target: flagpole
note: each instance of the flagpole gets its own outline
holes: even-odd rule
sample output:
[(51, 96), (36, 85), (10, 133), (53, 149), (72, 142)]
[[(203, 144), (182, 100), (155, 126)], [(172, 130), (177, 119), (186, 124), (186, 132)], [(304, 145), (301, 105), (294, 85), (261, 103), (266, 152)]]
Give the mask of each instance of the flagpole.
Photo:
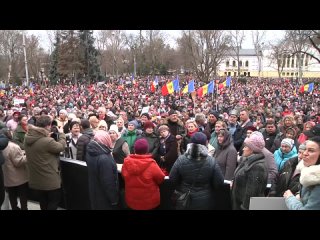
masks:
[[(212, 100), (213, 102), (214, 94), (214, 90), (213, 88), (212, 95)], [(213, 79), (212, 82), (214, 81)], [(214, 85), (212, 86), (215, 87)], [(211, 83), (213, 84), (215, 83)]]

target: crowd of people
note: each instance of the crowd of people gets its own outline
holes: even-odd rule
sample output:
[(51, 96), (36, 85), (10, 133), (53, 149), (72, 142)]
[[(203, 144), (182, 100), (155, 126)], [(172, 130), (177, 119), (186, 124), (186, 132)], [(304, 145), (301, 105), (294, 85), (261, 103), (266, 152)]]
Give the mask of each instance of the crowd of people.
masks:
[[(160, 88), (170, 80), (159, 76), (158, 86), (152, 91), (153, 80), (149, 78), (141, 78), (128, 82), (121, 79), (111, 82), (77, 86), (69, 84), (45, 87), (35, 84), (30, 87), (9, 87), (2, 95), (0, 105), (0, 161), (2, 168), (0, 179), (0, 206), (4, 198), (4, 189), (6, 189), (12, 209), (27, 209), (27, 191), (29, 187), (38, 193), (41, 210), (57, 209), (61, 196), (61, 181), (59, 163), (60, 152), (64, 152), (66, 157), (86, 162), (88, 170), (89, 194), (92, 209), (130, 209), (141, 210), (164, 209), (163, 203), (167, 202), (165, 209), (175, 209), (174, 193), (190, 191), (190, 203), (185, 209), (219, 209), (219, 191), (226, 182), (230, 183), (230, 193), (232, 209), (241, 210), (249, 209), (250, 197), (284, 197), (288, 209), (320, 209), (320, 168), (320, 91), (316, 83), (312, 93), (299, 93), (300, 86), (290, 79), (252, 78), (245, 83), (233, 79), (229, 88), (216, 88), (214, 92), (203, 96), (196, 92), (184, 94), (180, 91), (163, 96)], [(161, 196), (159, 189), (167, 176), (171, 191), (165, 196)], [(180, 89), (187, 85), (192, 76), (188, 76), (180, 80)], [(205, 84), (200, 81), (196, 81), (196, 90)], [(118, 174), (117, 163), (122, 165), (121, 175)], [(270, 191), (266, 191), (267, 184), (271, 185)]]

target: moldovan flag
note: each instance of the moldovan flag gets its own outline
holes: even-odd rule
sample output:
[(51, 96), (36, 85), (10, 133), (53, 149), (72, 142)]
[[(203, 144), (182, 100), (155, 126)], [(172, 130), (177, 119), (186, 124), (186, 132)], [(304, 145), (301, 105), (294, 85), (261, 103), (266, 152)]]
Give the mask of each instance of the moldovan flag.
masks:
[(300, 87), (300, 92), (302, 93), (306, 92), (310, 92), (309, 93), (313, 91), (314, 87), (314, 83), (311, 83), (307, 84), (303, 86)]
[(195, 91), (194, 84), (194, 80), (192, 80), (187, 84), (189, 85), (186, 85), (182, 91), (182, 93), (186, 94), (184, 93), (190, 93), (194, 91)]
[(203, 86), (197, 90), (198, 96), (201, 97), (205, 95), (205, 94), (212, 93), (214, 90), (214, 84), (212, 80), (210, 83)]
[(223, 89), (225, 87), (230, 87), (231, 85), (231, 76), (227, 77), (226, 81), (222, 82), (224, 83), (219, 84), (219, 89)]

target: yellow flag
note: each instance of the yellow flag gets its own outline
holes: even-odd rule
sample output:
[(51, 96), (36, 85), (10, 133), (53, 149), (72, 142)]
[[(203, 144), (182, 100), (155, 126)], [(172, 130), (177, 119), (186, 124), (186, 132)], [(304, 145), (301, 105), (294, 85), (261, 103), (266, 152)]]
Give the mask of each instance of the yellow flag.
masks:
[(173, 82), (171, 82), (167, 84), (168, 93), (171, 94), (174, 92), (173, 86)]

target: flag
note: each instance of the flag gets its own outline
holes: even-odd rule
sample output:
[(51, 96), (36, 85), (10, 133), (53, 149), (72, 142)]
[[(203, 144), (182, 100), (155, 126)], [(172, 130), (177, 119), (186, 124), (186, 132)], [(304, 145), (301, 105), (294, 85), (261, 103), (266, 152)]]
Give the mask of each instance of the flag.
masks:
[(165, 96), (169, 94), (167, 86), (167, 84), (163, 86), (162, 85), (161, 92), (164, 97)]
[(30, 95), (33, 95), (34, 93), (34, 89), (32, 84), (30, 81), (29, 87), (29, 91)]
[(179, 85), (179, 81), (180, 80), (176, 79), (172, 82), (173, 86), (173, 90), (175, 91), (179, 91), (180, 89)]
[(205, 96), (204, 95), (209, 93), (213, 93), (214, 89), (214, 84), (212, 80), (210, 83), (203, 86), (197, 90), (197, 93), (199, 97)]
[(301, 86), (299, 91), (302, 93), (306, 92), (310, 92), (309, 93), (313, 91), (314, 87), (314, 83), (311, 83), (307, 84), (303, 86)]
[(169, 94), (171, 94), (175, 91), (174, 90), (173, 82), (170, 82), (166, 84), (167, 88)]
[(189, 85), (186, 85), (182, 91), (182, 93), (190, 93), (194, 91), (195, 91), (194, 84), (194, 80), (192, 80), (187, 84)]
[(155, 88), (154, 81), (152, 81), (151, 84), (151, 92), (154, 93), (155, 92)]
[(226, 79), (226, 86), (229, 87), (231, 86), (231, 76), (228, 76)]
[(159, 82), (158, 77), (156, 76), (153, 82), (154, 82), (154, 85), (157, 86)]

